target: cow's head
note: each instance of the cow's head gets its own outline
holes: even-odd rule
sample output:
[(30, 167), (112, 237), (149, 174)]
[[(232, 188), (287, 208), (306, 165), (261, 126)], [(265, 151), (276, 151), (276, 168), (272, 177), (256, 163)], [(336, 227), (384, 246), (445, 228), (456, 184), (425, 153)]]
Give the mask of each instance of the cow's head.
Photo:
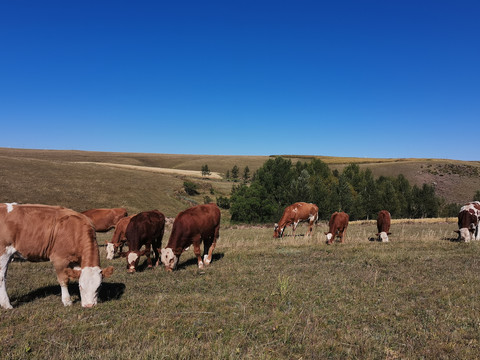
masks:
[(327, 245), (328, 244), (330, 244), (333, 240), (333, 234), (329, 232), (325, 232), (326, 238)]
[(456, 240), (461, 241), (468, 242), (471, 240), (474, 230), (474, 225), (472, 229), (472, 225), (471, 223), (470, 228), (460, 228), (460, 229), (455, 231), (458, 235), (458, 239)]
[(78, 279), (79, 283), (80, 294), (82, 307), (90, 308), (97, 304), (98, 291), (101, 284), (103, 278), (109, 277), (113, 272), (113, 268), (112, 266), (102, 269), (97, 266), (93, 267), (85, 267), (79, 270), (75, 269), (67, 268), (66, 273), (70, 279)]
[(283, 235), (284, 228), (280, 228), (278, 224), (276, 222), (274, 225), (274, 233), (273, 237), (276, 238), (282, 237)]
[(379, 241), (384, 242), (389, 242), (388, 235), (392, 234), (389, 232), (379, 232), (381, 233), (377, 233), (376, 236), (378, 237)]
[(178, 261), (178, 257), (174, 254), (172, 249), (170, 248), (163, 248), (165, 249), (161, 249), (161, 260), (165, 267), (166, 271), (171, 271), (175, 269), (177, 265)]
[(117, 248), (113, 243), (109, 242), (106, 246), (106, 257), (108, 260), (112, 260), (114, 257), (115, 253), (117, 249)]
[(140, 257), (141, 256), (145, 254), (145, 251), (137, 252), (139, 251), (129, 251), (125, 252), (122, 252), (120, 255), (127, 258), (127, 272), (132, 273), (136, 272), (136, 269), (138, 265)]

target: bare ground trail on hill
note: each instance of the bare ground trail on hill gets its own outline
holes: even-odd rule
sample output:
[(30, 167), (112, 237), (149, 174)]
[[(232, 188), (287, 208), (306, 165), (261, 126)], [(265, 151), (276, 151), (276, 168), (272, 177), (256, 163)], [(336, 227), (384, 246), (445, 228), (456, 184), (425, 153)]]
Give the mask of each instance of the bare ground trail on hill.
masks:
[[(93, 164), (112, 167), (129, 169), (136, 170), (152, 172), (156, 172), (170, 174), (189, 176), (202, 178), (203, 176), (201, 171), (188, 170), (165, 168), (151, 167), (145, 166), (141, 166), (121, 164), (110, 163), (90, 162), (75, 162), (81, 164)], [(207, 178), (218, 179), (222, 179), (221, 175), (217, 172), (211, 172), (210, 175), (206, 176)]]

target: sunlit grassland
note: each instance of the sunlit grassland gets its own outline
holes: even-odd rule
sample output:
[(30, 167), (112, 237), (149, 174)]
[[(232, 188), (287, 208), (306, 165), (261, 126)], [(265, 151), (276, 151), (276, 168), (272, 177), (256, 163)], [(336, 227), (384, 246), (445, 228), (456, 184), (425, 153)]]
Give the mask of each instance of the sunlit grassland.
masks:
[[(272, 227), (222, 227), (214, 261), (205, 272), (198, 272), (192, 250), (182, 254), (179, 270), (169, 274), (160, 268), (127, 274), (125, 259), (105, 260), (104, 246), (100, 247), (103, 266), (113, 264), (116, 271), (103, 285), (98, 306), (93, 309), (81, 309), (76, 283), (71, 286), (76, 301), (72, 307), (63, 307), (53, 269), (50, 263), (12, 263), (8, 275), (8, 292), (15, 309), (8, 311), (0, 309), (0, 355), (6, 359), (39, 358), (73, 359), (164, 358), (238, 358), (271, 359), (348, 358), (376, 359), (415, 358), (477, 358), (480, 354), (480, 311), (477, 299), (479, 294), (480, 244), (451, 242), (456, 226), (451, 222), (425, 223), (407, 223), (393, 224), (390, 244), (369, 241), (376, 231), (374, 224), (353, 223), (347, 231), (346, 243), (327, 246), (323, 234), (327, 224), (317, 225), (313, 237), (291, 236), (290, 228), (283, 239), (272, 239)], [(98, 235), (99, 245), (112, 236), (112, 232)], [(296, 234), (303, 234), (307, 226), (301, 225)], [(163, 242), (169, 238), (168, 228)]]

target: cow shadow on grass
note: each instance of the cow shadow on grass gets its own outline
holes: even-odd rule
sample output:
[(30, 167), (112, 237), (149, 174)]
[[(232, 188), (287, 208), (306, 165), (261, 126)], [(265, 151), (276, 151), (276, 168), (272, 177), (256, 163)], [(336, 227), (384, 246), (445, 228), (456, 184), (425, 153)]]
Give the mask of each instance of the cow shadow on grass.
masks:
[[(23, 295), (16, 297), (12, 296), (10, 299), (15, 308), (34, 301), (38, 299), (45, 298), (51, 296), (58, 296), (59, 304), (62, 304), (61, 299), (61, 290), (60, 285), (50, 285), (35, 290)], [(99, 302), (106, 302), (119, 299), (124, 294), (126, 286), (122, 283), (109, 283), (105, 282), (100, 286), (98, 297)], [(68, 290), (74, 303), (80, 302), (80, 295), (78, 283), (68, 284)]]
[(442, 238), (441, 239), (441, 240), (453, 242), (461, 242), (458, 237), (459, 236), (454, 236), (450, 237), (446, 236)]
[[(197, 259), (198, 258), (194, 257), (192, 258), (191, 258), (186, 261), (182, 262), (177, 265), (177, 270), (184, 269), (191, 266), (197, 266)], [(224, 257), (224, 253), (214, 253), (212, 256), (212, 263), (213, 263), (223, 258)]]

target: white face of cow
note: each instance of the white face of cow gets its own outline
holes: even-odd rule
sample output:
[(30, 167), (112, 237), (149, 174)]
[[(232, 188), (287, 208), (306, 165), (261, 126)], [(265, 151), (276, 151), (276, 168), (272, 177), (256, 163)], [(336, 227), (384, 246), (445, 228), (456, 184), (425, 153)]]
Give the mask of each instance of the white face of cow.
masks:
[(174, 254), (172, 249), (170, 248), (164, 248), (166, 249), (161, 249), (161, 260), (164, 265), (166, 269), (170, 271), (176, 268), (178, 260), (178, 259)]
[(114, 257), (115, 248), (113, 244), (114, 243), (108, 243), (106, 247), (106, 257), (108, 260), (112, 260)]
[(330, 241), (331, 240), (333, 236), (332, 233), (328, 233), (327, 235), (326, 233), (326, 237), (327, 241)]
[(460, 241), (469, 242), (471, 237), (471, 234), (468, 228), (461, 228), (459, 231), (459, 236), (458, 240)]
[(386, 232), (381, 232), (379, 235), (382, 242), (389, 242), (388, 235)]
[(285, 228), (284, 226), (284, 228), (280, 228), (278, 224), (276, 222), (274, 225), (274, 237), (281, 237), (283, 236), (283, 232)]
[(82, 307), (91, 307), (97, 304), (98, 290), (101, 284), (102, 280), (102, 271), (100, 267), (96, 266), (97, 267), (86, 267), (81, 270), (81, 274), (79, 280), (79, 285)]

